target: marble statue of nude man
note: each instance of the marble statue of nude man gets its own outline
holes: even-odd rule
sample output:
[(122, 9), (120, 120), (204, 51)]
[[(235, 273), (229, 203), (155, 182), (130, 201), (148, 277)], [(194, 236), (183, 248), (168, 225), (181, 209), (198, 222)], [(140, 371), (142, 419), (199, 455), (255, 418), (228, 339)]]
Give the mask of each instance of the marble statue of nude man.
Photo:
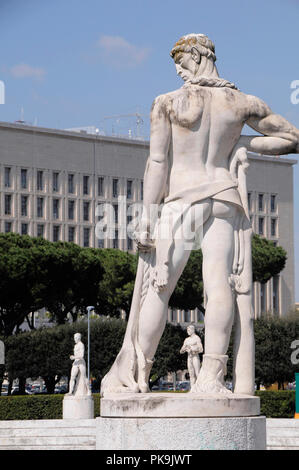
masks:
[[(148, 380), (155, 354), (166, 323), (169, 299), (192, 251), (186, 240), (192, 241), (201, 230), (201, 246), (203, 257), (203, 281), (207, 299), (205, 318), (205, 352), (201, 369), (192, 391), (196, 393), (230, 393), (224, 386), (228, 348), (233, 322), (236, 326), (234, 349), (234, 393), (254, 394), (254, 342), (251, 300), (252, 278), (251, 255), (251, 230), (247, 204), (246, 171), (248, 166), (247, 151), (269, 155), (280, 155), (299, 152), (299, 131), (284, 118), (276, 114), (259, 98), (240, 92), (233, 83), (220, 77), (215, 64), (216, 58), (214, 43), (204, 34), (187, 34), (175, 44), (171, 52), (177, 72), (185, 82), (181, 88), (157, 97), (152, 104), (150, 150), (144, 177), (144, 192), (143, 211), (136, 235), (139, 259), (131, 310), (123, 346), (110, 370), (102, 380), (101, 395), (112, 392), (148, 392)], [(151, 207), (158, 204), (163, 206), (153, 231), (151, 216)], [(248, 137), (240, 134), (245, 123), (260, 134)], [(190, 222), (190, 230), (184, 230), (184, 237), (179, 234), (185, 215)], [(159, 227), (166, 224), (169, 229), (169, 237), (159, 236)]]
[(71, 373), (71, 377), (69, 387), (69, 392), (65, 395), (70, 396), (85, 396), (91, 395), (87, 377), (86, 376), (86, 365), (84, 357), (85, 347), (81, 340), (81, 334), (77, 332), (74, 336), (75, 345), (74, 348), (74, 354), (69, 357), (73, 362)]
[(187, 328), (187, 332), (189, 336), (185, 339), (182, 347), (180, 351), (180, 355), (187, 352), (188, 356), (187, 364), (191, 387), (194, 385), (199, 374), (200, 370), (200, 364), (199, 353), (203, 353), (203, 348), (201, 340), (199, 336), (195, 332), (195, 328), (193, 324), (190, 324)]

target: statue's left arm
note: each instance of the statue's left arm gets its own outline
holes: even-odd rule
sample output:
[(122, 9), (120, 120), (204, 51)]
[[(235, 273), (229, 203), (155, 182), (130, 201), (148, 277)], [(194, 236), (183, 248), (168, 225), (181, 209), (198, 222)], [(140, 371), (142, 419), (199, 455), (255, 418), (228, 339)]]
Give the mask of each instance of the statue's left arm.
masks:
[(273, 113), (271, 109), (263, 101), (256, 97), (250, 95), (247, 96), (248, 116), (245, 122), (251, 127), (264, 136), (241, 136), (237, 145), (247, 147), (247, 150), (257, 153), (269, 155), (282, 155), (292, 153), (299, 153), (299, 130), (280, 115)]

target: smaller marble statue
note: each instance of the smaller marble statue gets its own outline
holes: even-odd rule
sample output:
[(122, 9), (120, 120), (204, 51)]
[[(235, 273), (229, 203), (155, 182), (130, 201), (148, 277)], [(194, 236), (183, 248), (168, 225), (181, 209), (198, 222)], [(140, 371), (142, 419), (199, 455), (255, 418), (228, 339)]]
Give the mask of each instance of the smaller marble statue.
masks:
[(81, 334), (77, 332), (74, 336), (75, 345), (74, 348), (74, 355), (71, 355), (70, 358), (73, 362), (71, 373), (71, 377), (69, 387), (69, 391), (66, 396), (90, 396), (91, 393), (87, 377), (86, 376), (86, 364), (84, 358), (84, 353), (85, 349), (84, 345), (81, 340)]
[(203, 348), (201, 340), (199, 336), (195, 332), (195, 328), (192, 324), (187, 327), (187, 332), (190, 337), (186, 338), (180, 351), (180, 355), (186, 352), (188, 353), (188, 358), (187, 365), (190, 378), (190, 383), (191, 387), (194, 385), (199, 374), (200, 370), (200, 364), (199, 353), (203, 352)]

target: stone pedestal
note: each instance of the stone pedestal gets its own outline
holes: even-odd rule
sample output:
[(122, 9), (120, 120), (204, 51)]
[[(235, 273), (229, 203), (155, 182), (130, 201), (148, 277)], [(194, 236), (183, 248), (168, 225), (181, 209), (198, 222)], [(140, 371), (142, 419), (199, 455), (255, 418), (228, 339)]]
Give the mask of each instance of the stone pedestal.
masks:
[(94, 419), (94, 401), (92, 396), (65, 396), (63, 400), (63, 419)]
[(266, 418), (260, 416), (260, 401), (258, 397), (242, 395), (221, 395), (158, 393), (149, 394), (126, 394), (110, 395), (101, 399), (101, 417), (96, 419), (96, 449), (101, 450), (193, 450), (197, 449), (226, 450), (261, 450), (266, 448)]

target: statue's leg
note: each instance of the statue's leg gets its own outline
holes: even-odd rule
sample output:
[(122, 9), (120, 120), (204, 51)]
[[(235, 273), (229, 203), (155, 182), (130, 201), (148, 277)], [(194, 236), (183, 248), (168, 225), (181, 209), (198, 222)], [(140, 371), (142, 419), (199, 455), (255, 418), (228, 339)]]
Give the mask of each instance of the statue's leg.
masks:
[(223, 217), (212, 216), (204, 228), (204, 235), (202, 244), (203, 262), (203, 280), (207, 297), (207, 302), (205, 316), (205, 354), (216, 354), (223, 355), (227, 352), (233, 320), (233, 296), (231, 287), (229, 283), (229, 275), (231, 274), (234, 252), (234, 222), (235, 208), (230, 204), (218, 202), (214, 202), (214, 210), (219, 210), (223, 204)]
[(196, 356), (193, 356), (193, 364), (195, 372), (196, 379), (198, 377), (200, 370), (200, 360), (198, 355), (194, 355)]
[(69, 391), (67, 395), (72, 395), (74, 392), (76, 379), (79, 372), (79, 370), (78, 366), (73, 366), (71, 372), (71, 376), (69, 386)]
[(192, 392), (230, 393), (224, 385), (224, 376), (226, 372), (227, 353), (234, 316), (233, 311), (233, 295), (229, 280), (232, 269), (234, 253), (234, 221), (238, 210), (233, 204), (214, 201), (212, 215), (205, 225), (203, 239), (201, 247), (203, 255), (203, 278), (207, 299), (205, 318), (205, 352), (200, 373)]
[(252, 265), (251, 244), (252, 230), (249, 221), (245, 220), (245, 225), (243, 226), (244, 246), (244, 264), (242, 273), (240, 275), (240, 292), (236, 292), (236, 301), (237, 305), (235, 323), (234, 352), (234, 371), (233, 375), (234, 393), (239, 393), (253, 395), (255, 383), (255, 355), (254, 332), (254, 317), (252, 305)]
[(187, 364), (189, 375), (191, 387), (192, 386), (195, 384), (196, 378), (195, 367), (194, 369), (193, 359), (189, 354), (188, 357)]

